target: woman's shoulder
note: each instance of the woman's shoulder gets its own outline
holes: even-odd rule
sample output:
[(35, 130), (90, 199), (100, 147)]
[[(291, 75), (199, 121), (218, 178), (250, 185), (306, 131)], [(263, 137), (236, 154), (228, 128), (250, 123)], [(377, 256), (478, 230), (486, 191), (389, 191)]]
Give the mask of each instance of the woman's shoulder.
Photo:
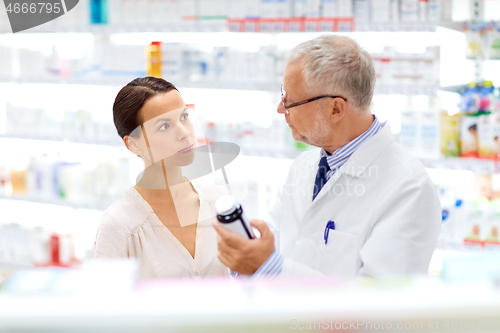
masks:
[(128, 190), (104, 211), (102, 223), (106, 223), (107, 221), (117, 223), (122, 228), (123, 228), (126, 234), (130, 234), (147, 219), (148, 215), (147, 211), (142, 206), (136, 195), (141, 195), (132, 187)]
[(224, 186), (204, 181), (193, 180), (191, 182), (200, 196), (207, 201), (216, 201), (220, 197), (224, 195), (231, 194), (225, 186)]

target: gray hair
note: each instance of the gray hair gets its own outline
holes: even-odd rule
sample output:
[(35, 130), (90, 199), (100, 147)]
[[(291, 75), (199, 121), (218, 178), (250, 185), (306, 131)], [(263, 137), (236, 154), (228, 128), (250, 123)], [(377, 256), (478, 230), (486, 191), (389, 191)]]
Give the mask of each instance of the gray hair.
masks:
[(354, 109), (363, 110), (369, 109), (373, 96), (376, 79), (373, 60), (370, 54), (365, 50), (354, 40), (347, 37), (335, 35), (324, 35), (300, 44), (291, 50), (288, 55), (288, 60), (293, 61), (300, 60), (304, 61), (303, 74), (307, 89), (326, 94), (337, 94), (341, 95), (354, 103)]

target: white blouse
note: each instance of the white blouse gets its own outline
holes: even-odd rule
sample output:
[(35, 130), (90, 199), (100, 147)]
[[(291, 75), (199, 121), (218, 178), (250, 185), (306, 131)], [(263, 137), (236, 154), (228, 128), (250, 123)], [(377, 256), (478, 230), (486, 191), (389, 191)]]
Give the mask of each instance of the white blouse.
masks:
[(134, 257), (140, 259), (142, 278), (172, 278), (187, 277), (200, 278), (204, 276), (228, 276), (228, 269), (217, 259), (217, 244), (216, 233), (211, 223), (216, 217), (214, 205), (217, 198), (228, 193), (225, 187), (193, 181), (191, 183), (198, 194), (200, 203), (200, 208), (196, 233), (194, 258), (170, 231), (160, 220), (151, 207), (133, 187), (128, 190), (109, 207), (105, 211), (97, 233), (95, 258), (109, 258)]

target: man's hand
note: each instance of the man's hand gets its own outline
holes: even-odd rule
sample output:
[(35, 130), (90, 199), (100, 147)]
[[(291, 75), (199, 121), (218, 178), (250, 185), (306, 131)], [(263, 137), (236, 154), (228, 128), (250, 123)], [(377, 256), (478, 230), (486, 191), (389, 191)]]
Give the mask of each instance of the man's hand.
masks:
[(220, 222), (216, 221), (212, 223), (217, 232), (218, 246), (218, 257), (221, 262), (232, 270), (241, 274), (253, 274), (269, 257), (273, 252), (275, 248), (274, 243), (274, 236), (268, 227), (264, 220), (253, 219), (249, 221), (251, 225), (258, 229), (261, 235), (261, 238), (251, 239), (246, 239), (228, 230), (222, 226)]

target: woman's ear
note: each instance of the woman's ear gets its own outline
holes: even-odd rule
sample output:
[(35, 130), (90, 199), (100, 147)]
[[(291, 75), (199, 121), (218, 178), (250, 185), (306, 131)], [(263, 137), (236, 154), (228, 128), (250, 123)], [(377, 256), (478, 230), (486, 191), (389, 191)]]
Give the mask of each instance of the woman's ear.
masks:
[(135, 154), (139, 156), (142, 156), (142, 151), (137, 142), (136, 139), (133, 138), (127, 135), (125, 136), (124, 136), (123, 140), (128, 150)]

